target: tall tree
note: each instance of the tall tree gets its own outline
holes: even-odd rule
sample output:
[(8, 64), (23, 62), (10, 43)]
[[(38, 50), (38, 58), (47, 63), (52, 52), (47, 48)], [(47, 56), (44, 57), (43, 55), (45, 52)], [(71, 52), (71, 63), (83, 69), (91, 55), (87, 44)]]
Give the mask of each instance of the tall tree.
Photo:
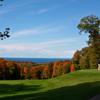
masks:
[(80, 32), (84, 32), (89, 34), (89, 40), (88, 43), (90, 47), (91, 45), (94, 50), (94, 52), (95, 52), (99, 55), (98, 58), (100, 58), (100, 19), (97, 17), (93, 15), (89, 16), (87, 16), (81, 19), (79, 24), (77, 25), (79, 26), (77, 26), (80, 31)]
[[(100, 57), (100, 20), (97, 16), (91, 15), (89, 16), (83, 17), (80, 21), (80, 22), (77, 27), (78, 27), (78, 28), (80, 31), (80, 33), (85, 32), (83, 33), (88, 33), (89, 37), (88, 43), (89, 47), (89, 54), (88, 56), (89, 60), (91, 69), (92, 68), (96, 68), (96, 63), (97, 61)], [(86, 53), (85, 55), (87, 55)]]
[(80, 31), (80, 33), (84, 32), (89, 34), (89, 39), (88, 44), (91, 45), (92, 45), (97, 42), (100, 42), (100, 20), (97, 16), (91, 15), (89, 16), (83, 17), (80, 21), (80, 22), (77, 27), (78, 27), (78, 28)]

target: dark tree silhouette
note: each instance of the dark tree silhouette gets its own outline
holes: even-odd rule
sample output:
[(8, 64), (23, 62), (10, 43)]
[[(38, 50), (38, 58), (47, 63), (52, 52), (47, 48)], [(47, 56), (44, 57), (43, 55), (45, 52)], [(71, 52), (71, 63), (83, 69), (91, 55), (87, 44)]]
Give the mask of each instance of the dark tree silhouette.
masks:
[(10, 37), (9, 33), (10, 29), (11, 28), (6, 28), (4, 32), (0, 32), (0, 39), (2, 40)]
[[(4, 32), (0, 32), (0, 39), (2, 40), (10, 37), (9, 33), (10, 29), (11, 28), (5, 28), (5, 31)], [(0, 6), (4, 5), (1, 3), (5, 0), (0, 0)]]
[(0, 6), (4, 5), (1, 3), (5, 0), (0, 0)]

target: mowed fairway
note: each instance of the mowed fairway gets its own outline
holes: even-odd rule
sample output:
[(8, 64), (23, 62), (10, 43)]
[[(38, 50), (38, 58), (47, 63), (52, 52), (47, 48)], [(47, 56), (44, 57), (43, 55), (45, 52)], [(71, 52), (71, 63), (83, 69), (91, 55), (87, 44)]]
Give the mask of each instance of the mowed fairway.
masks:
[(16, 80), (0, 81), (0, 100), (89, 100), (87, 99), (95, 95), (100, 93), (100, 71), (94, 70), (81, 70), (73, 73), (66, 74), (52, 79), (40, 80)]

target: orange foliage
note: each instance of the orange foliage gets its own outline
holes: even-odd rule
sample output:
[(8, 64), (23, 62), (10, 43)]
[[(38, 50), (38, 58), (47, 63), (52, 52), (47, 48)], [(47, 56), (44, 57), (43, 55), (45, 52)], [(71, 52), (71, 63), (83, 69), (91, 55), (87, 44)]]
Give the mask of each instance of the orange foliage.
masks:
[[(72, 65), (70, 61), (57, 61), (52, 63), (37, 65), (39, 64), (35, 65), (32, 65), (32, 63), (20, 63), (11, 61), (3, 60), (5, 59), (0, 59), (0, 79), (45, 79), (55, 77), (59, 75), (65, 74), (65, 73), (69, 72), (69, 69), (72, 73), (75, 69), (73, 63)], [(70, 70), (69, 68), (70, 66)]]
[(75, 67), (74, 64), (71, 64), (70, 68), (70, 72), (74, 72), (75, 71)]

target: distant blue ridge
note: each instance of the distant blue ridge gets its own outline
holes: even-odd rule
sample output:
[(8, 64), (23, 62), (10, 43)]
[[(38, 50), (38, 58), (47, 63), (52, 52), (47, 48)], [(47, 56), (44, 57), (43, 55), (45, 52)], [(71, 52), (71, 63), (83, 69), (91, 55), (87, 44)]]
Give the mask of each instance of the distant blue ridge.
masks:
[(6, 58), (4, 59), (12, 61), (25, 62), (30, 62), (41, 63), (45, 63), (58, 61), (71, 60), (67, 58)]

